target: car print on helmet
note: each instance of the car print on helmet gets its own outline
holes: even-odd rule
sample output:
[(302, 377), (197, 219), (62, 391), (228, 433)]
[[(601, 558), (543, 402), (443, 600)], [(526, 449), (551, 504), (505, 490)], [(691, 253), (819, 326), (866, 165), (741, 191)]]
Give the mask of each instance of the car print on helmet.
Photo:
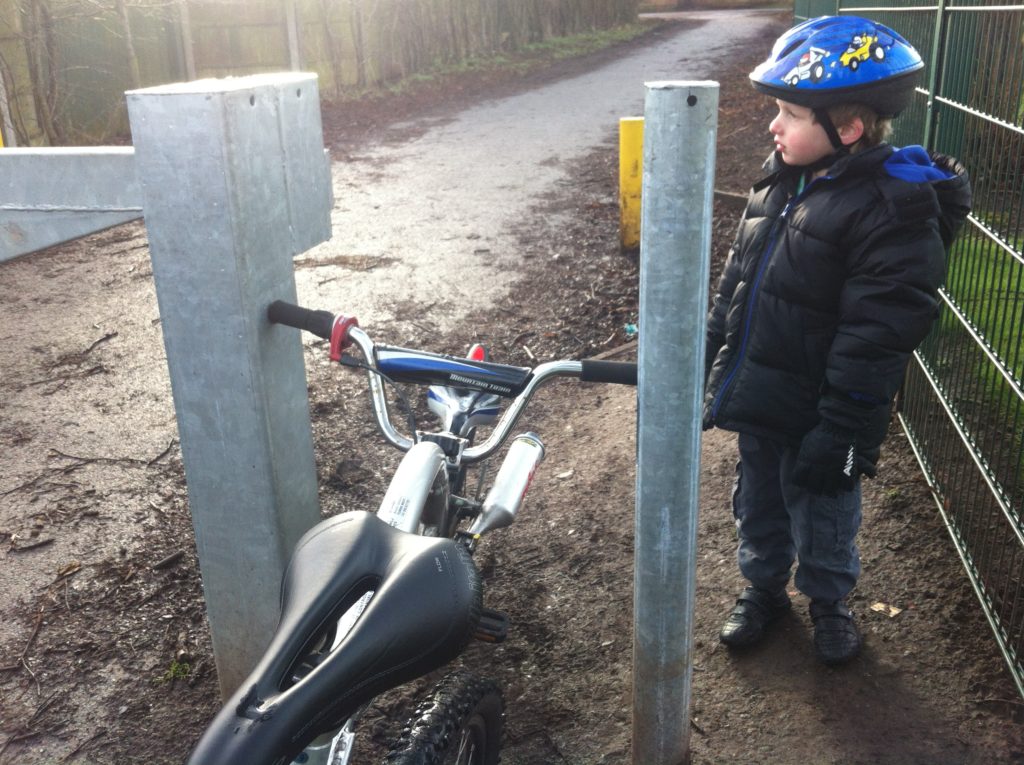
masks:
[(878, 42), (878, 37), (867, 34), (862, 35), (856, 35), (848, 48), (840, 57), (840, 64), (856, 70), (862, 61), (873, 60), (881, 63), (885, 58), (885, 48)]
[(829, 52), (819, 48), (811, 48), (808, 52), (802, 55), (797, 65), (784, 78), (790, 86), (796, 87), (801, 80), (809, 79), (813, 82), (818, 82), (823, 78), (825, 70), (822, 60)]

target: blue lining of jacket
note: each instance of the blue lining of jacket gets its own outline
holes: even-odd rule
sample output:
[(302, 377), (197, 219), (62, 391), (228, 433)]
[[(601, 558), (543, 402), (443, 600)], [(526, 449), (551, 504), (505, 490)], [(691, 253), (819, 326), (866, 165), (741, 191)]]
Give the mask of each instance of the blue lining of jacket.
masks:
[(913, 145), (894, 151), (884, 164), (885, 170), (890, 176), (913, 183), (922, 183), (946, 180), (955, 177), (954, 173), (948, 172), (936, 166), (932, 161), (926, 150), (921, 145)]

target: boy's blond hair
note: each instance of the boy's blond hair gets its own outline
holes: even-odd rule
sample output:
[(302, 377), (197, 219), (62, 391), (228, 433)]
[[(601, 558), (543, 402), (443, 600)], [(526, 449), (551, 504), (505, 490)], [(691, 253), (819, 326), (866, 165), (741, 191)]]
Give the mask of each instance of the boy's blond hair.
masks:
[(865, 105), (857, 103), (850, 103), (829, 107), (827, 111), (830, 118), (837, 129), (842, 126), (847, 124), (856, 117), (860, 118), (864, 127), (863, 136), (851, 150), (856, 151), (877, 146), (888, 138), (892, 131), (892, 119), (887, 117), (881, 117), (871, 108)]

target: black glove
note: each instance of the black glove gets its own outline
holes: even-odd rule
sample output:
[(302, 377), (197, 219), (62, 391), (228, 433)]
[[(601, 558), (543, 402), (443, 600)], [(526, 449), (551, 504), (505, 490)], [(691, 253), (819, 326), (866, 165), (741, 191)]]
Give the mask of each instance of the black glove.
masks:
[(814, 493), (833, 497), (841, 492), (850, 491), (855, 487), (857, 478), (864, 467), (857, 454), (855, 432), (823, 419), (819, 424), (805, 435), (800, 446), (792, 476), (794, 483)]

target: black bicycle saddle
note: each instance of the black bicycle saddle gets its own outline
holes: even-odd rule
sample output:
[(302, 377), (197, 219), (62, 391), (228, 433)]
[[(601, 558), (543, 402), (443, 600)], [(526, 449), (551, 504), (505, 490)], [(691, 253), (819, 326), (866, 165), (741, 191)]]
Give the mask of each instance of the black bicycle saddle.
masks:
[[(311, 528), (299, 541), (282, 581), (280, 621), (267, 651), (254, 670), (219, 713), (194, 750), (189, 765), (290, 762), (314, 737), (336, 728), (374, 696), (446, 664), (462, 651), (478, 624), (482, 605), (480, 577), (466, 549), (450, 539), (423, 537), (396, 530), (371, 513), (355, 512), (332, 517)], [(369, 590), (374, 593), (359, 619), (334, 650), (315, 651), (341, 616)]]

